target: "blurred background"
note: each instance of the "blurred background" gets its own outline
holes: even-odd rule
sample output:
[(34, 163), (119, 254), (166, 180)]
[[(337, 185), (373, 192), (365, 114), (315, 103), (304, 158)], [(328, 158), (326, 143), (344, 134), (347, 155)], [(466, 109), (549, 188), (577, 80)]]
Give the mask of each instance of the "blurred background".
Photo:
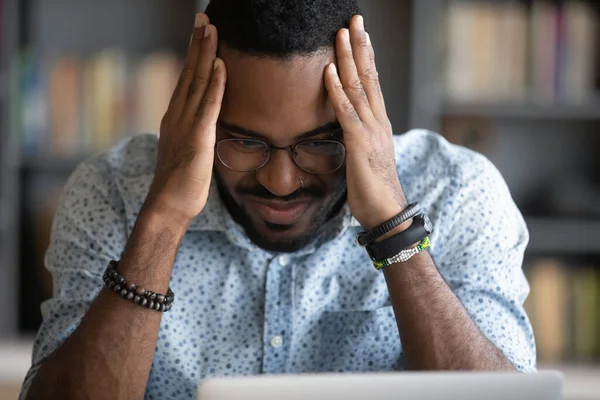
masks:
[[(443, 134), (448, 140), (485, 154), (501, 171), (527, 221), (531, 237), (524, 265), (532, 289), (526, 305), (534, 327), (540, 367), (561, 369), (566, 375), (568, 399), (600, 399), (600, 136), (600, 3), (596, 0), (530, 1), (398, 0), (359, 0), (374, 44), (388, 112), (398, 135), (411, 128), (427, 128)], [(42, 264), (54, 211), (64, 183), (76, 165), (90, 155), (106, 149), (129, 135), (141, 132), (156, 132), (176, 81), (191, 31), (195, 12), (204, 9), (207, 0), (0, 0), (0, 305), (0, 399), (14, 399), (29, 364), (32, 341), (41, 321), (39, 304), (52, 295), (52, 281)]]

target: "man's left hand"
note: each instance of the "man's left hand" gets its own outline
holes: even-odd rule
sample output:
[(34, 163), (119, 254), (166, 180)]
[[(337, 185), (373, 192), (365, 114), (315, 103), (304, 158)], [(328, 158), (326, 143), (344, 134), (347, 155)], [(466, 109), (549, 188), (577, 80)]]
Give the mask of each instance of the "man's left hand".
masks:
[(350, 29), (341, 29), (336, 35), (336, 51), (339, 73), (334, 63), (327, 66), (324, 75), (325, 83), (338, 120), (344, 132), (344, 140), (347, 152), (346, 161), (346, 173), (348, 189), (348, 201), (352, 214), (365, 229), (371, 229), (391, 218), (406, 208), (407, 204), (399, 179), (396, 166), (392, 136), (392, 127), (387, 115), (375, 63), (374, 52), (369, 36), (365, 31), (362, 16), (354, 16), (350, 23)]

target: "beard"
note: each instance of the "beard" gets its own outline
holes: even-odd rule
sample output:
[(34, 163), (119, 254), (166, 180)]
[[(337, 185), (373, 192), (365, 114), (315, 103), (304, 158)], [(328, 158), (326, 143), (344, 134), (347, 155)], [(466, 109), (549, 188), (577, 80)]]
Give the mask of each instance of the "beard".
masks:
[[(337, 215), (347, 200), (347, 187), (345, 175), (334, 186), (328, 199), (321, 205), (316, 213), (312, 218), (307, 229), (295, 237), (288, 238), (283, 235), (275, 235), (276, 239), (269, 238), (259, 232), (243, 205), (238, 203), (227, 189), (222, 179), (216, 170), (213, 173), (221, 200), (234, 220), (242, 226), (249, 239), (259, 247), (265, 250), (275, 252), (294, 252), (303, 248), (318, 236), (320, 229), (333, 217)], [(247, 187), (236, 189), (237, 194), (244, 194), (267, 199), (275, 199), (291, 201), (300, 198), (310, 198), (314, 200), (324, 199), (328, 196), (321, 188), (311, 187), (301, 188), (289, 195), (284, 197), (275, 196), (260, 184), (255, 187)], [(289, 230), (292, 226), (275, 224), (265, 221), (265, 227), (273, 233), (283, 233)]]

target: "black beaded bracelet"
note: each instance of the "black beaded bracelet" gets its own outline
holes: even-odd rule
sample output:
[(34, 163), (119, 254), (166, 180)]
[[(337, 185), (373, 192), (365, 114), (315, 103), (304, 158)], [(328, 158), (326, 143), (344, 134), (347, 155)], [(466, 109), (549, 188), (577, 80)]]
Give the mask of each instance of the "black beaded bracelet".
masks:
[(174, 301), (174, 294), (169, 287), (166, 295), (156, 293), (141, 287), (132, 282), (129, 282), (117, 272), (118, 261), (111, 260), (104, 273), (103, 278), (106, 287), (120, 295), (123, 298), (133, 302), (143, 307), (161, 312), (166, 312), (170, 310)]
[(360, 232), (355, 239), (356, 243), (363, 247), (373, 242), (377, 239), (395, 228), (413, 217), (419, 213), (421, 208), (419, 202), (415, 202), (408, 205), (407, 208), (392, 218), (369, 231), (365, 232)]

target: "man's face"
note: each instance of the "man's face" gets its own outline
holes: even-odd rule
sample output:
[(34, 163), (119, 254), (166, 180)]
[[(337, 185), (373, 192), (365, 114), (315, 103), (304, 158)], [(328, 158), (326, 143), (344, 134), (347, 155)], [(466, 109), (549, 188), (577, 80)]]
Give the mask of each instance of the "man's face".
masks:
[[(329, 52), (285, 61), (276, 59), (253, 57), (221, 46), (219, 55), (224, 60), (227, 70), (227, 84), (217, 132), (217, 141), (230, 138), (259, 139), (274, 146), (286, 147), (308, 139), (329, 139), (342, 141), (342, 135), (323, 82), (324, 67), (334, 60), (334, 52)], [(290, 150), (277, 150), (271, 153), (269, 160), (263, 167), (251, 172), (239, 172), (226, 167), (216, 156), (214, 167), (220, 194), (233, 218), (243, 226), (250, 239), (261, 247), (271, 251), (286, 252), (294, 251), (304, 246), (313, 238), (320, 227), (341, 208), (346, 198), (345, 166), (332, 173), (316, 175), (304, 171), (295, 164)], [(299, 136), (324, 127), (326, 132), (311, 137)]]

